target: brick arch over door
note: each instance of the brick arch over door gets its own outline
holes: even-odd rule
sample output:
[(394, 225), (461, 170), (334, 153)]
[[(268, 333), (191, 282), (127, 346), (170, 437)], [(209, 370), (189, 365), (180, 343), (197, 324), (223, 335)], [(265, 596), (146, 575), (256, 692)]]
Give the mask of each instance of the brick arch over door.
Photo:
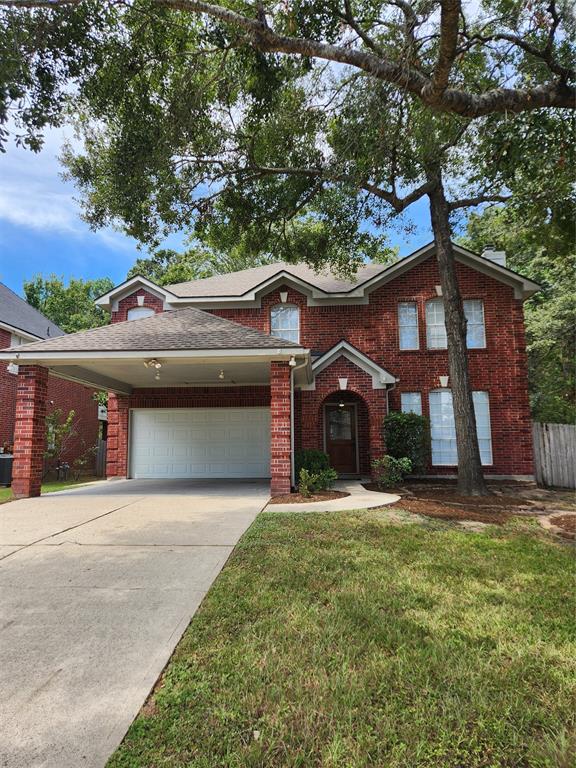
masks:
[[(340, 357), (317, 376), (315, 390), (302, 391), (297, 394), (295, 405), (295, 442), (297, 448), (311, 448), (324, 449), (324, 432), (323, 405), (332, 396), (336, 401), (340, 395), (360, 404), (358, 415), (358, 435), (360, 450), (360, 472), (370, 473), (370, 461), (383, 455), (384, 449), (382, 434), (382, 423), (387, 411), (387, 400), (386, 391), (373, 389), (372, 377), (367, 374), (346, 358)], [(347, 390), (342, 392), (339, 388), (338, 378), (348, 378)]]

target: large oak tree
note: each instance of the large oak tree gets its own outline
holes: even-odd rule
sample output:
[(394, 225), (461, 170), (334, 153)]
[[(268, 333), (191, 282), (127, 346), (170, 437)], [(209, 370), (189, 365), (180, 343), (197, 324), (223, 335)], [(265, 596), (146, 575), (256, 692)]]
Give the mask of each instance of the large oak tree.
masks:
[[(351, 272), (371, 247), (370, 239), (422, 197), (428, 200), (445, 307), (450, 382), (453, 394), (461, 492), (484, 493), (467, 362), (466, 330), (451, 241), (453, 218), (465, 208), (525, 194), (523, 181), (535, 168), (543, 203), (569, 175), (571, 112), (575, 107), (574, 72), (568, 4), (536, 0), (487, 0), (481, 5), (465, 5), (459, 0), (296, 0), (292, 2), (195, 2), (191, 0), (148, 0), (93, 2), (81, 0), (0, 0), (7, 11), (1, 24), (4, 51), (5, 117), (14, 114), (21, 141), (37, 149), (43, 127), (72, 116), (85, 142), (83, 151), (66, 153), (67, 168), (82, 191), (87, 219), (96, 226), (120, 221), (129, 233), (152, 245), (172, 229), (189, 229), (227, 248), (242, 240), (256, 252), (280, 252), (284, 257)], [(534, 164), (534, 144), (545, 138), (547, 153)]]

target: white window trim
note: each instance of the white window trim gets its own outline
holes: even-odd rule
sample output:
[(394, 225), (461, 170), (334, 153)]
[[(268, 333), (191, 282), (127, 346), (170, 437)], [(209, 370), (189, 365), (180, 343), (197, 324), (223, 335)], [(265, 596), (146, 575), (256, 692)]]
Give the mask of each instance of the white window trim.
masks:
[[(434, 350), (442, 350), (447, 349), (447, 339), (445, 327), (445, 315), (443, 298), (434, 298), (426, 301), (425, 308), (426, 336), (426, 343), (427, 349)], [(435, 328), (440, 327), (444, 328), (444, 335), (446, 339), (446, 343), (442, 345), (432, 345), (431, 340), (430, 331), (433, 326)], [(444, 318), (442, 323), (431, 324), (429, 321), (429, 307), (433, 305), (442, 307), (443, 318)]]
[[(465, 315), (466, 316), (466, 304), (469, 302), (477, 302), (480, 304), (482, 316), (482, 321), (481, 325), (483, 332), (483, 345), (471, 347), (468, 343), (468, 332), (471, 325), (467, 316), (466, 318), (467, 322), (467, 332), (466, 345), (467, 349), (485, 349), (487, 345), (486, 340), (486, 333), (485, 312), (484, 303), (483, 299), (475, 298), (469, 298), (463, 300), (463, 307)], [(474, 325), (480, 325), (479, 323)]]
[[(492, 432), (491, 415), (490, 402), (490, 394), (485, 390), (476, 390), (472, 392), (473, 399), (475, 394), (485, 394), (488, 411), (488, 422), (490, 434), (489, 443), (490, 441), (490, 461), (485, 463), (481, 462), (483, 467), (491, 467), (494, 463)], [(430, 396), (435, 393), (446, 391), (452, 393), (452, 389), (435, 389), (428, 393), (430, 428), (432, 431), (432, 411), (430, 403)], [(431, 450), (431, 465), (441, 467), (451, 467), (458, 466), (458, 458), (456, 458), (456, 463), (452, 463), (438, 462), (434, 461)], [(455, 423), (453, 415), (453, 424)], [(477, 439), (480, 440), (480, 439), (477, 434)]]
[[(294, 341), (294, 340), (281, 334), (285, 331), (292, 333), (296, 332), (297, 336), (295, 343), (300, 343), (300, 309), (297, 304), (289, 303), (281, 303), (273, 305), (270, 309), (270, 335), (276, 338), (285, 339), (289, 341)], [(273, 314), (275, 309), (290, 309), (295, 310), (297, 321), (297, 327), (293, 327), (273, 328)]]
[[(419, 326), (418, 309), (418, 302), (411, 300), (404, 301), (399, 301), (397, 305), (398, 335), (398, 343), (400, 351), (412, 351), (420, 349)], [(414, 306), (416, 322), (415, 324), (416, 332), (416, 345), (412, 347), (402, 346), (402, 327), (414, 328), (414, 325), (404, 326), (401, 323), (401, 316), (400, 307), (405, 304), (409, 304)]]

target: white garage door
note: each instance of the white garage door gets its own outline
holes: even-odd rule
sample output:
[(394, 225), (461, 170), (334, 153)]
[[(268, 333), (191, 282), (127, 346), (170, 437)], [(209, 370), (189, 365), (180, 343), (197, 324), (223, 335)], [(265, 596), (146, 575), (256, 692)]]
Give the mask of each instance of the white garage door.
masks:
[(130, 454), (131, 478), (266, 478), (270, 476), (270, 408), (197, 408), (193, 409), (134, 409), (131, 413), (131, 433)]

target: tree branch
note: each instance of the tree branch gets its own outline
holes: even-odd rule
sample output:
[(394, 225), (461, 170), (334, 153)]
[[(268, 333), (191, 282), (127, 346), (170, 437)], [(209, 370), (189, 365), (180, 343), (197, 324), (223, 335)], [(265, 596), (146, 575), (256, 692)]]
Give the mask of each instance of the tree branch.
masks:
[(511, 199), (512, 195), (486, 194), (478, 194), (476, 197), (464, 198), (457, 200), (448, 202), (449, 210), (455, 210), (460, 208), (476, 206), (483, 203), (497, 203), (499, 202), (504, 203)]
[[(453, 35), (457, 34), (458, 15), (453, 19), (453, 4), (459, 0), (443, 0), (445, 31), (436, 76), (436, 87), (430, 86), (431, 81), (419, 71), (404, 62), (399, 63), (389, 58), (353, 48), (320, 42), (312, 39), (291, 37), (278, 34), (262, 22), (218, 5), (197, 0), (151, 0), (156, 6), (197, 14), (203, 14), (249, 33), (251, 44), (260, 51), (292, 54), (342, 63), (355, 67), (404, 91), (415, 95), (428, 105), (441, 112), (454, 113), (464, 117), (475, 118), (489, 114), (505, 112), (518, 113), (546, 107), (576, 108), (576, 89), (561, 81), (523, 89), (495, 88), (480, 94), (474, 94), (463, 90), (444, 88), (450, 69), (449, 64), (453, 48)], [(23, 8), (53, 8), (79, 5), (83, 0), (0, 0), (0, 7)], [(448, 29), (449, 22), (457, 28)]]
[(452, 67), (457, 54), (457, 48), (459, 29), (459, 18), (461, 10), (461, 0), (441, 0), (440, 41), (438, 59), (431, 81), (425, 87), (422, 92), (423, 99), (428, 99), (431, 105), (438, 101), (447, 88)]

